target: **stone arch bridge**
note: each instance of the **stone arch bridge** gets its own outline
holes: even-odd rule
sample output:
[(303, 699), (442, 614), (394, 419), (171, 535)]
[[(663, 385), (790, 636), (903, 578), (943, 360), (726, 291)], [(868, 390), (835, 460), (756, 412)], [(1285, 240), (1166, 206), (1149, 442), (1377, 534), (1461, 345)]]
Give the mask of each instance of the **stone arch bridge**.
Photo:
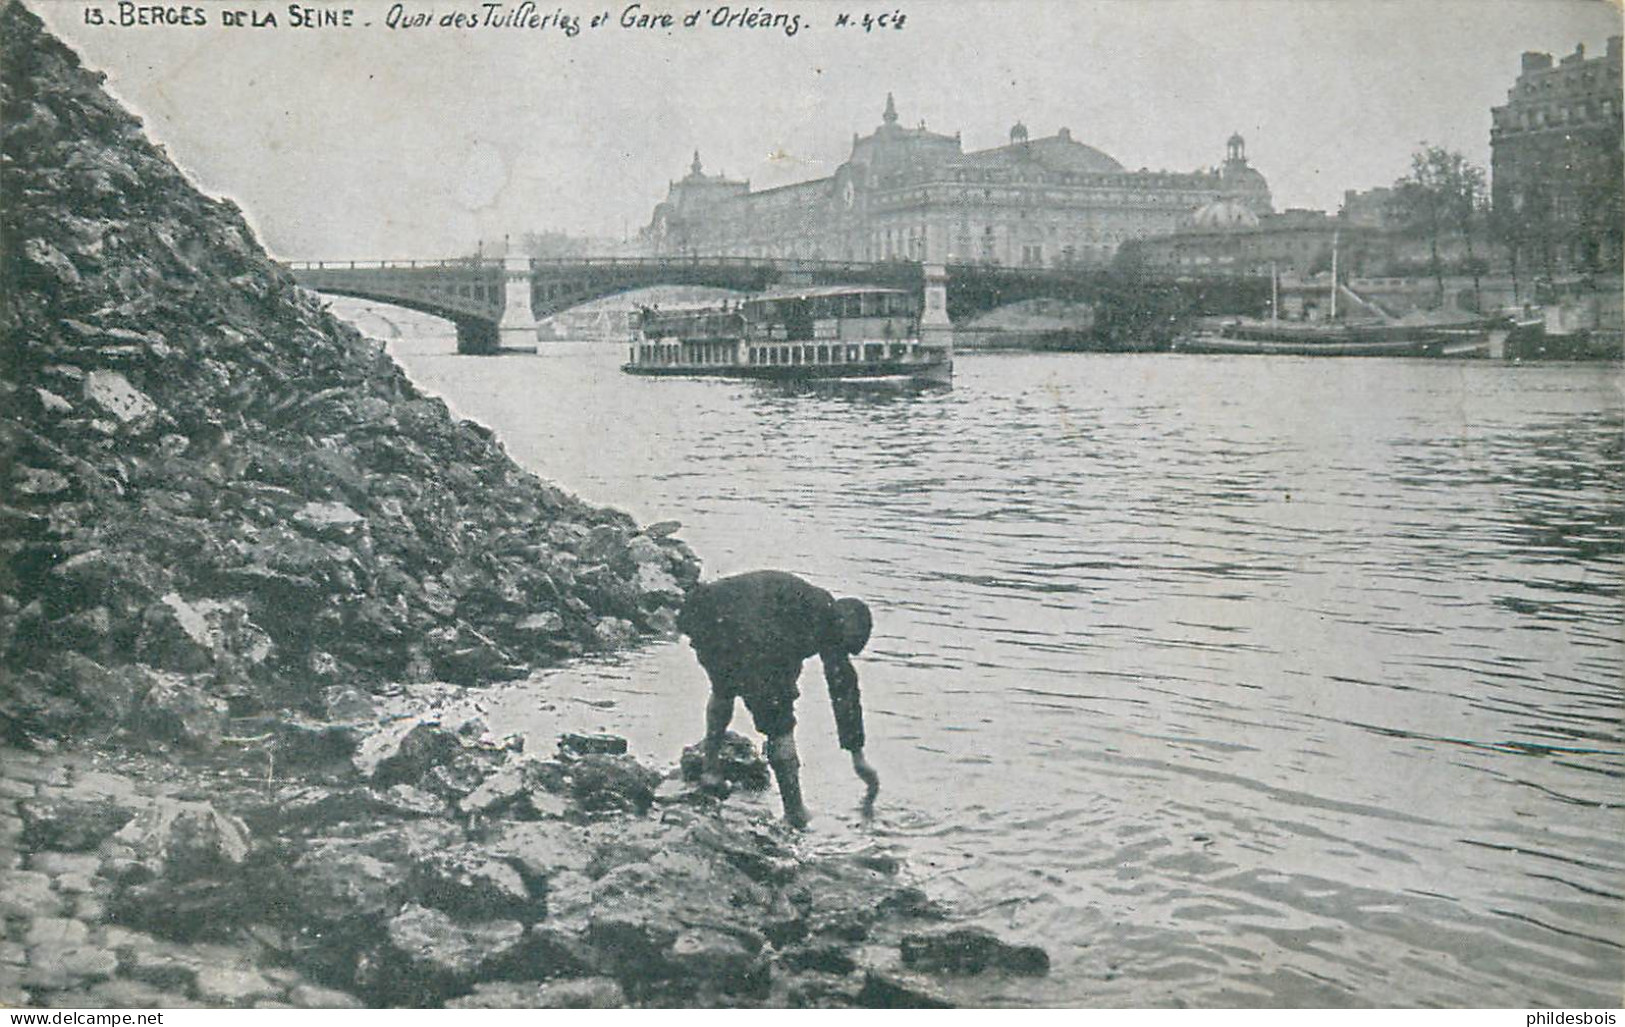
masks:
[(1121, 306), (1153, 292), (1174, 292), (1205, 313), (1250, 312), (1253, 289), (1236, 290), (1236, 280), (1142, 279), (1098, 268), (1017, 268), (972, 264), (928, 268), (912, 262), (862, 262), (683, 256), (638, 258), (471, 258), (436, 261), (295, 262), (287, 265), (296, 282), (315, 291), (386, 302), (446, 318), (456, 325), (459, 353), (496, 354), (507, 344), (534, 343), (536, 321), (590, 301), (653, 286), (704, 286), (751, 292), (777, 287), (824, 285), (877, 285), (911, 291), (924, 299), (931, 286), (945, 286), (946, 317), (954, 323), (1022, 299), (1047, 298)]

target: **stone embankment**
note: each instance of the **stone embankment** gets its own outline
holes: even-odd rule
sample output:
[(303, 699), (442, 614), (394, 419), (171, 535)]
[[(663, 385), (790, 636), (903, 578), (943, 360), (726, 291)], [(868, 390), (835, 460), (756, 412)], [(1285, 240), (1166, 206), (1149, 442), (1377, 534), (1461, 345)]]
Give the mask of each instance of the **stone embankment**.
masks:
[[(915, 973), (1042, 973), (1045, 954), (942, 922), (943, 915), (883, 851), (807, 858), (784, 830), (684, 789), (678, 772), (650, 769), (612, 736), (565, 737), (557, 753), (536, 755), (475, 725), (384, 715), (376, 699), (429, 680), (474, 688), (553, 661), (668, 631), (699, 562), (672, 533), (587, 504), (517, 468), (490, 433), (418, 392), (376, 344), (335, 318), (264, 255), (235, 206), (200, 194), (70, 52), (15, 0), (0, 9), (0, 478), (0, 1004), (73, 1006), (294, 1005), (920, 1005), (940, 1001)], [(768, 783), (758, 754), (741, 739), (728, 749), (741, 787)]]

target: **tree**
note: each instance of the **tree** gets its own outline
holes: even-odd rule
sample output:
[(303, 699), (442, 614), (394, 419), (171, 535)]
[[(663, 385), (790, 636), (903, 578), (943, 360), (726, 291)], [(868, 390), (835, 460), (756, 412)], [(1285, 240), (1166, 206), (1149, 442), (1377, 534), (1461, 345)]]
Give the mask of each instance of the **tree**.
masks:
[[(1458, 152), (1424, 144), (1424, 149), (1413, 154), (1410, 174), (1395, 182), (1389, 213), (1406, 229), (1429, 240), (1430, 268), (1436, 282), (1438, 301), (1442, 306), (1444, 296), (1443, 265), (1440, 256), (1440, 241), (1450, 235), (1459, 234), (1465, 243), (1468, 260), (1475, 265), (1473, 249), (1473, 229), (1486, 194), (1484, 171)], [(1480, 287), (1476, 273), (1474, 279), (1475, 297)]]

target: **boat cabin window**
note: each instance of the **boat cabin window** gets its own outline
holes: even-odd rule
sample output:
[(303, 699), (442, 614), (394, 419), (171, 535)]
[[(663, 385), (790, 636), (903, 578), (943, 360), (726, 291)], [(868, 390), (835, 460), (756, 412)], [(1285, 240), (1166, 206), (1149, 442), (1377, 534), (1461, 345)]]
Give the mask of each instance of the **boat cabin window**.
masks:
[[(816, 322), (842, 318), (875, 317), (911, 318), (916, 312), (914, 297), (906, 293), (885, 291), (867, 291), (807, 297), (803, 296), (771, 297), (746, 301), (739, 310), (743, 319), (753, 327), (757, 335), (789, 341), (815, 339)], [(690, 334), (726, 335), (722, 328), (732, 329), (733, 325), (720, 326), (718, 331), (694, 332)]]

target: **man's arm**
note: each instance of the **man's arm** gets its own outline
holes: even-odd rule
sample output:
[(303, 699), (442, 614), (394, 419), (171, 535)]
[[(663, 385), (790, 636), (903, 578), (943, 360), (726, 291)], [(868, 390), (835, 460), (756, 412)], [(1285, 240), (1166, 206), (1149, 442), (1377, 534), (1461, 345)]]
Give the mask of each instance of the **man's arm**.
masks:
[(836, 722), (840, 747), (849, 751), (860, 752), (866, 744), (858, 676), (847, 655), (837, 650), (827, 649), (820, 654)]
[(854, 771), (867, 786), (862, 808), (866, 816), (870, 813), (879, 790), (879, 776), (866, 759), (864, 753), (865, 735), (857, 674), (846, 654), (838, 650), (827, 649), (820, 654), (836, 720), (839, 742), (842, 748), (850, 751)]

